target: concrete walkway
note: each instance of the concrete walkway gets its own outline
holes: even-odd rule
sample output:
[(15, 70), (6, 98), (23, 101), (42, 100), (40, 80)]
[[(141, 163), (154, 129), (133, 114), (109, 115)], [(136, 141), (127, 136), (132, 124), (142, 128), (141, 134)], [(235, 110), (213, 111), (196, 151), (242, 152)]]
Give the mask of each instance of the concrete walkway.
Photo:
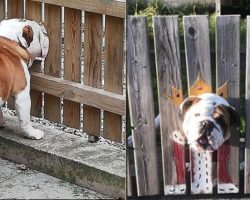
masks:
[(88, 189), (77, 186), (45, 174), (39, 172), (31, 169), (25, 169), (25, 166), (21, 166), (3, 159), (0, 159), (0, 198), (3, 199), (11, 198), (12, 199), (111, 199), (106, 196), (92, 191)]

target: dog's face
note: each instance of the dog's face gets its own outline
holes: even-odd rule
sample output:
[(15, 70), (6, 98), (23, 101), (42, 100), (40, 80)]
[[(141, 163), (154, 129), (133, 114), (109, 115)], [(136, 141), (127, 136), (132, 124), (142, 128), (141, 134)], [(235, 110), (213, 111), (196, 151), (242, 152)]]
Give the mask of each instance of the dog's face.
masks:
[(200, 151), (213, 151), (219, 148), (223, 143), (226, 140), (230, 137), (230, 129), (234, 126), (239, 123), (239, 117), (235, 110), (221, 97), (211, 94), (211, 96), (207, 95), (204, 99), (203, 96), (199, 97), (190, 97), (185, 100), (180, 106), (180, 115), (179, 115), (182, 125), (183, 131), (188, 143), (193, 150)]
[(8, 20), (5, 20), (1, 21), (0, 26), (0, 36), (3, 36), (15, 41), (19, 43), (22, 47), (27, 48), (27, 49), (30, 54), (30, 61), (28, 65), (28, 67), (30, 67), (35, 59), (37, 58), (35, 57), (46, 57), (48, 52), (49, 46), (49, 41), (46, 29), (43, 25), (41, 25), (34, 21), (23, 19), (12, 19)]

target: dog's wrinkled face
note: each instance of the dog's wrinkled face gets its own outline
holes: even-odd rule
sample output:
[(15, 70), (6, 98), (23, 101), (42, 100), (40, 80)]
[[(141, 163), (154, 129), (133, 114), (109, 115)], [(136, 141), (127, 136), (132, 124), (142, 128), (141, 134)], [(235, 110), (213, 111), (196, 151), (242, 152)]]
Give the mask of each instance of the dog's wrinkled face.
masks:
[(228, 104), (226, 100), (214, 94), (210, 94), (206, 95), (202, 95), (198, 97), (189, 97), (181, 104), (180, 109), (180, 118), (182, 122), (183, 131), (187, 140), (187, 141), (191, 148), (197, 151), (213, 151), (219, 148), (223, 143), (226, 140), (230, 137), (230, 129), (234, 126), (239, 122), (239, 117), (235, 110)]
[(0, 35), (15, 41), (19, 43), (22, 47), (27, 48), (27, 49), (30, 54), (30, 61), (28, 65), (28, 67), (30, 67), (35, 59), (37, 58), (35, 57), (46, 57), (48, 52), (49, 46), (49, 41), (46, 29), (43, 25), (41, 25), (34, 21), (23, 19), (11, 19), (9, 20), (5, 20), (1, 21), (0, 26)]

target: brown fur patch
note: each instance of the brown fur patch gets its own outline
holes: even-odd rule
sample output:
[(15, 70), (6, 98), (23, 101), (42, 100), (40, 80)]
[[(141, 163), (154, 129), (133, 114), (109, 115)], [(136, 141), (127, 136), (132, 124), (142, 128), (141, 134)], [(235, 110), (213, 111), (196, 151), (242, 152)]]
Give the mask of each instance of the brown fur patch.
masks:
[(31, 42), (33, 41), (33, 33), (34, 35), (32, 27), (28, 25), (26, 25), (23, 29), (23, 36), (25, 39), (28, 45), (29, 48)]
[[(6, 42), (6, 40), (1, 37), (0, 40), (0, 98), (1, 96), (5, 102), (8, 99), (10, 95), (15, 95), (24, 90), (27, 84), (26, 79), (21, 61), (22, 57), (20, 56), (18, 52), (23, 52), (18, 48), (22, 48), (20, 46), (16, 46), (16, 43), (12, 41)], [(29, 57), (29, 55), (25, 55), (25, 57)], [(17, 49), (15, 52), (15, 48)]]

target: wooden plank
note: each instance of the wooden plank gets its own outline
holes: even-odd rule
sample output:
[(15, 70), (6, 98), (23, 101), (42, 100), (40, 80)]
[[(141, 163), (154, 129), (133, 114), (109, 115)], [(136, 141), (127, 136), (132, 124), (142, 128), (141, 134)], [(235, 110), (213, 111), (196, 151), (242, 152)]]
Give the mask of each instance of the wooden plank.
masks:
[[(29, 1), (31, 0), (26, 0), (26, 11), (25, 15), (27, 19), (35, 20), (39, 23), (42, 19), (42, 15), (41, 11), (42, 7), (41, 3), (37, 2)], [(42, 93), (37, 91), (32, 90), (30, 91), (31, 99), (31, 103), (32, 101), (31, 108), (31, 115), (38, 117), (42, 117), (41, 110), (42, 112)], [(35, 61), (32, 66), (29, 70), (31, 71), (38, 72), (42, 72), (41, 61)]]
[[(81, 65), (80, 56), (81, 58), (81, 10), (77, 10), (69, 8), (64, 8), (64, 26), (65, 24), (64, 31), (64, 53), (65, 51), (64, 58), (64, 79), (80, 83)], [(63, 124), (70, 127), (76, 128), (80, 129), (80, 110), (81, 104), (67, 100), (64, 100), (64, 104), (63, 109), (64, 109)]]
[[(211, 71), (210, 54), (209, 35), (208, 16), (198, 16), (184, 16), (184, 33), (186, 57), (188, 80), (189, 95), (194, 95), (189, 91), (197, 79), (199, 77), (211, 86)], [(208, 194), (213, 192), (212, 173), (212, 153), (206, 152), (202, 153), (198, 153), (194, 151), (190, 147), (190, 163), (192, 167), (190, 171), (191, 191), (192, 194), (204, 193)], [(207, 162), (208, 165), (202, 164), (203, 165), (198, 164), (201, 162)], [(200, 91), (200, 93), (207, 92), (213, 92), (208, 90), (204, 91)], [(204, 179), (200, 179), (201, 176)]]
[(181, 75), (180, 52), (179, 46), (178, 25), (178, 16), (166, 16), (164, 17), (154, 17), (153, 20), (155, 50), (157, 74), (158, 94), (160, 118), (162, 151), (163, 169), (164, 191), (164, 195), (173, 194), (186, 194), (185, 165), (185, 155), (184, 139), (181, 144), (173, 140), (175, 133), (179, 134), (179, 128), (176, 119), (176, 115), (178, 108), (168, 96), (172, 97), (172, 86), (179, 90), (182, 90), (181, 81)]
[(86, 11), (96, 13), (113, 16), (123, 18), (125, 18), (126, 14), (126, 5), (125, 0), (110, 0), (106, 1), (100, 0), (70, 0), (72, 1), (64, 0), (35, 0), (33, 1), (46, 2), (44, 3), (51, 4), (66, 7), (83, 10)]
[(154, 123), (154, 117), (153, 100), (152, 87), (150, 73), (150, 67), (148, 42), (147, 25), (146, 17), (141, 17), (129, 16), (127, 22), (127, 51), (128, 93), (129, 107), (130, 111), (133, 142), (136, 171), (137, 185), (138, 196), (147, 195), (152, 195), (159, 194), (159, 179), (157, 165), (157, 160), (156, 137)]
[[(218, 16), (216, 20), (217, 31), (216, 34), (216, 71), (217, 75), (216, 80), (216, 87), (218, 88), (228, 81), (228, 102), (238, 110), (240, 105), (239, 98), (240, 65), (240, 18), (239, 14), (234, 16)], [(229, 141), (222, 146), (218, 151), (217, 158), (218, 156), (218, 193), (239, 193), (239, 130), (231, 130), (231, 135)]]
[(4, 0), (0, 0), (0, 21), (4, 19), (5, 17), (4, 3)]
[[(61, 20), (61, 7), (55, 5), (45, 4), (45, 27), (47, 28), (48, 34), (50, 41), (50, 47), (45, 63), (45, 74), (50, 75), (56, 77), (60, 77), (61, 75)], [(44, 118), (54, 122), (60, 123), (61, 121), (61, 105), (60, 98), (51, 95), (45, 94), (44, 97)]]
[[(105, 61), (104, 84), (104, 89), (107, 91), (113, 92), (118, 94), (122, 94), (122, 89), (123, 81), (122, 77), (124, 64), (124, 20), (120, 18), (110, 17), (112, 16), (106, 16), (106, 20), (105, 43)], [(104, 112), (104, 137), (113, 141), (121, 142), (122, 130), (122, 116), (112, 113), (108, 112)]]
[[(84, 37), (85, 44), (84, 45), (84, 55), (85, 53), (84, 60), (85, 61), (84, 68), (84, 84), (90, 86), (97, 88), (101, 88), (101, 72), (102, 50), (102, 15), (100, 14), (85, 12), (85, 29), (84, 27), (85, 32)], [(84, 113), (83, 130), (88, 134), (96, 136), (100, 136), (100, 122), (101, 124), (100, 110), (95, 108), (84, 105), (83, 112)]]
[(246, 117), (245, 121), (247, 122), (246, 124), (245, 147), (245, 172), (244, 177), (245, 175), (244, 182), (245, 180), (244, 188), (244, 192), (246, 193), (250, 193), (250, 122), (249, 124), (250, 120), (250, 16), (247, 16), (247, 29), (246, 42), (247, 46), (246, 51), (246, 92), (245, 100), (246, 99), (245, 103), (246, 103), (245, 107)]
[[(8, 0), (7, 5), (7, 18), (22, 18), (23, 16), (23, 0)], [(8, 108), (14, 110), (15, 108), (15, 101), (13, 97), (10, 97), (8, 100)]]
[(61, 79), (62, 78), (57, 78), (39, 73), (31, 72), (31, 88), (38, 91), (42, 92), (58, 97), (85, 104), (94, 107), (108, 111), (120, 115), (125, 115), (125, 96), (117, 94), (88, 86), (73, 82)]
[(23, 13), (23, 0), (8, 0), (7, 5), (7, 18), (22, 18), (24, 16)]

